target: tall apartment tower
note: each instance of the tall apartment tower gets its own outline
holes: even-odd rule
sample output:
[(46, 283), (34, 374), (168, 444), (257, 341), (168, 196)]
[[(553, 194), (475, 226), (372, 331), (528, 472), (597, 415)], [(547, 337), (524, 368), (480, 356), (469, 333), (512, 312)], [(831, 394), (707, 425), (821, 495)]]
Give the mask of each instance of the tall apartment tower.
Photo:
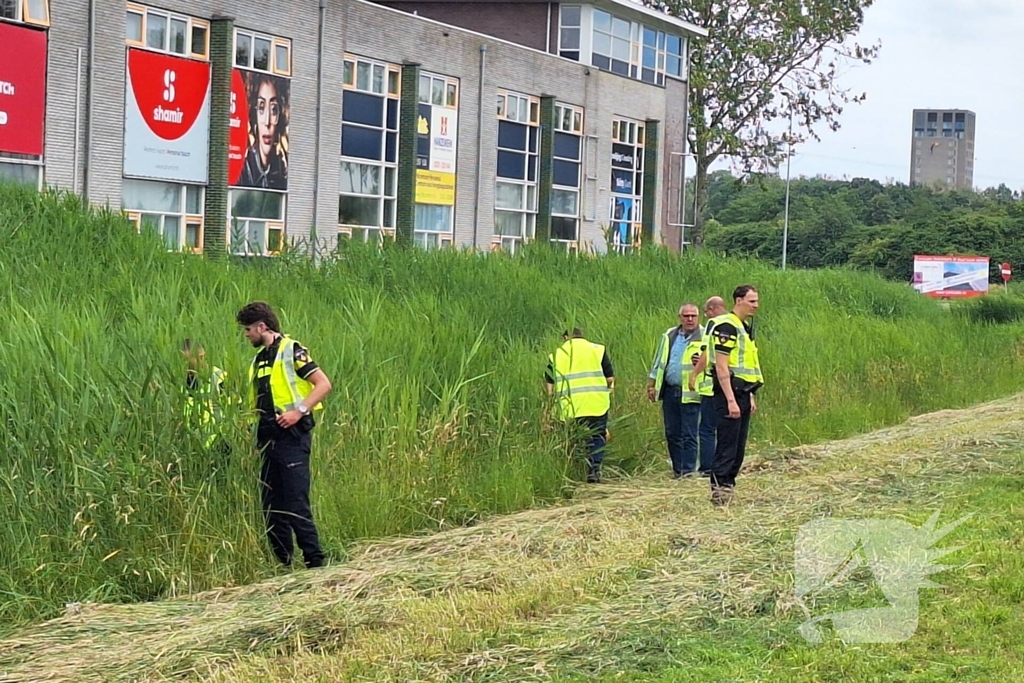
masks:
[(913, 129), (910, 185), (936, 186), (947, 189), (971, 189), (973, 184), (976, 117), (974, 112), (963, 110), (914, 109), (913, 114)]

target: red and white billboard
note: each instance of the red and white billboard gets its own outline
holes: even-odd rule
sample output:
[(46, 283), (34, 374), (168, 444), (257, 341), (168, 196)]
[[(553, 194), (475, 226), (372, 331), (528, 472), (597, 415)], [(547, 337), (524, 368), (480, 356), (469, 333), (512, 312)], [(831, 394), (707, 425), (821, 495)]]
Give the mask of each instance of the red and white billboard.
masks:
[(0, 152), (39, 156), (43, 155), (45, 108), (47, 51), (47, 35), (45, 31), (17, 26), (0, 22)]
[(128, 49), (127, 65), (123, 170), (125, 175), (165, 180), (206, 183), (208, 178), (211, 67), (208, 62), (181, 58), (138, 49)]

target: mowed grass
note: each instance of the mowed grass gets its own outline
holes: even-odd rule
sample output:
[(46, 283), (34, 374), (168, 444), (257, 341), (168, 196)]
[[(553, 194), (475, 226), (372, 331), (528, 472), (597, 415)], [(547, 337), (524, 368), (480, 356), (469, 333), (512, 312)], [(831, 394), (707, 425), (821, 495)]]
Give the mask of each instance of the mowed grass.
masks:
[[(1024, 676), (1024, 646), (1019, 636), (1024, 579), (1019, 530), (1024, 518), (1024, 395), (973, 409), (924, 416), (887, 431), (820, 446), (760, 452), (752, 459), (733, 504), (725, 511), (711, 508), (703, 482), (644, 477), (593, 490), (568, 505), (492, 519), (472, 529), (452, 530), (424, 537), (359, 544), (346, 564), (179, 600), (129, 606), (86, 606), (0, 642), (0, 668), (11, 681), (47, 680), (52, 682), (201, 680), (222, 683), (306, 681), (658, 681), (1013, 681)], [(936, 547), (964, 546), (940, 560), (951, 567), (933, 577), (944, 587), (921, 589), (917, 632), (902, 644), (841, 643), (827, 628), (823, 644), (808, 644), (796, 631), (805, 616), (794, 597), (794, 539), (800, 526), (815, 519), (901, 519), (918, 528), (937, 512), (938, 527), (972, 515)], [(869, 574), (853, 574), (822, 601), (809, 605), (815, 614), (888, 605)]]
[[(781, 273), (752, 262), (728, 261), (705, 255), (677, 258), (655, 248), (630, 257), (580, 258), (531, 248), (521, 257), (375, 248), (352, 244), (312, 265), (305, 257), (218, 262), (164, 251), (159, 239), (136, 235), (117, 214), (84, 210), (77, 199), (0, 186), (0, 289), (7, 326), (0, 348), (0, 491), (0, 631), (59, 614), (67, 603), (146, 601), (250, 583), (276, 573), (262, 534), (256, 481), (258, 468), (240, 398), (246, 395), (246, 371), (253, 353), (234, 322), (235, 311), (251, 299), (265, 299), (278, 308), (286, 331), (305, 343), (336, 385), (315, 434), (313, 504), (328, 553), (343, 562), (355, 540), (477, 524), (489, 516), (548, 505), (576, 495), (581, 463), (559, 430), (544, 430), (543, 369), (564, 328), (578, 325), (608, 348), (617, 376), (606, 470), (611, 480), (665, 468), (659, 409), (643, 396), (647, 367), (659, 333), (674, 323), (679, 303), (728, 294), (740, 283), (751, 282), (762, 292), (758, 336), (767, 378), (751, 440), (763, 448), (820, 442), (896, 423), (910, 415), (1009, 395), (1024, 386), (1020, 325), (982, 325), (941, 309), (907, 288), (861, 274), (834, 271)], [(207, 452), (182, 420), (184, 366), (178, 349), (184, 336), (204, 343), (208, 359), (229, 372), (222, 433), (233, 447), (230, 457)]]

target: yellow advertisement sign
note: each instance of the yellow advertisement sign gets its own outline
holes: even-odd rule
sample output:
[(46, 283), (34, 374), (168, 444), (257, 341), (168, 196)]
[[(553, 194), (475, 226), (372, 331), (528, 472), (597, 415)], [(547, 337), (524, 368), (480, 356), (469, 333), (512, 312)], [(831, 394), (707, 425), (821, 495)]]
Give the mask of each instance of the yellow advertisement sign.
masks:
[(416, 169), (416, 186), (415, 199), (416, 203), (435, 205), (453, 206), (455, 202), (455, 174)]

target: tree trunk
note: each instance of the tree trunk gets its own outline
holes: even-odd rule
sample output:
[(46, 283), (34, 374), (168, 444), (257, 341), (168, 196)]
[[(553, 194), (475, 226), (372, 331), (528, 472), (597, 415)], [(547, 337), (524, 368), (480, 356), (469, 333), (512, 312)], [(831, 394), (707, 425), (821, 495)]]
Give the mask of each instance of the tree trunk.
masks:
[(695, 178), (695, 190), (696, 196), (693, 234), (691, 241), (694, 249), (698, 251), (702, 249), (704, 241), (705, 224), (709, 198), (708, 185), (708, 169), (714, 159), (708, 159), (704, 154), (698, 153)]

